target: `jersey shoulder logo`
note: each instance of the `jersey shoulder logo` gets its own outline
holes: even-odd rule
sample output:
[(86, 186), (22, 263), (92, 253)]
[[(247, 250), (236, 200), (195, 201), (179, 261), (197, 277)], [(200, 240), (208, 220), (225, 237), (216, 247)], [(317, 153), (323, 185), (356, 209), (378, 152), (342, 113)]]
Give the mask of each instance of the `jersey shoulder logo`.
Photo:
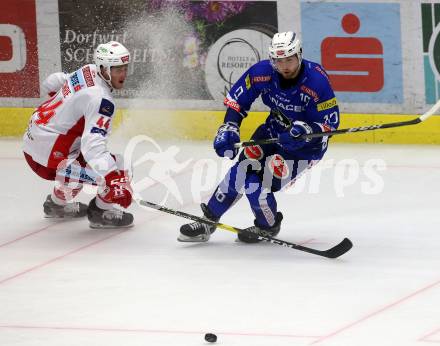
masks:
[(319, 101), (319, 96), (317, 92), (311, 88), (303, 84), (302, 84), (300, 88), (300, 90), (306, 93), (310, 96), (313, 97), (314, 101), (317, 102)]
[(327, 74), (319, 65), (315, 65), (314, 69), (317, 71), (328, 80), (329, 80), (329, 78)]
[(86, 67), (82, 68), (82, 72), (87, 86), (90, 87), (91, 87), (95, 85), (92, 75), (92, 73), (89, 66), (84, 66)]
[(254, 83), (258, 83), (267, 82), (271, 80), (271, 76), (269, 75), (263, 75), (259, 76), (255, 76), (252, 78), (252, 82)]
[(115, 106), (114, 105), (110, 100), (103, 98), (99, 107), (99, 114), (110, 117), (113, 115)]

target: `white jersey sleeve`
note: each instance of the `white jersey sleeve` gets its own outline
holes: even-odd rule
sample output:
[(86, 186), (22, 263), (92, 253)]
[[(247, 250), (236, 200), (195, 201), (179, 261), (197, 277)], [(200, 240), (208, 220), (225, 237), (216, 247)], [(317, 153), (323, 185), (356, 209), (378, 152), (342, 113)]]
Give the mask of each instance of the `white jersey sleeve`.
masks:
[(114, 158), (107, 148), (107, 137), (111, 131), (112, 118), (114, 115), (115, 107), (112, 99), (108, 98), (105, 96), (96, 96), (85, 105), (84, 114), (85, 123), (84, 130), (81, 140), (81, 151), (86, 162), (98, 173), (103, 176), (112, 171), (118, 169)]
[(43, 82), (42, 85), (42, 89), (43, 93), (52, 96), (52, 93), (53, 94), (59, 91), (66, 81), (68, 77), (68, 75), (62, 72), (56, 72), (58, 73), (53, 73), (46, 78)]

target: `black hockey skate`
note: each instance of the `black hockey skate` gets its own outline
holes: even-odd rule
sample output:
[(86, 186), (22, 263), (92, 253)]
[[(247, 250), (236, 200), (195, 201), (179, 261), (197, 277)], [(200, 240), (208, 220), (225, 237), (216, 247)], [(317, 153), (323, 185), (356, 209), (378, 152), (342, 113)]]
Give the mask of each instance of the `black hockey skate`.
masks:
[(276, 221), (274, 225), (268, 228), (259, 227), (256, 223), (256, 219), (254, 222), (254, 226), (244, 229), (245, 231), (254, 233), (255, 235), (240, 233), (237, 234), (238, 240), (247, 243), (256, 243), (262, 241), (258, 239), (258, 234), (264, 236), (275, 237), (280, 231), (281, 222), (283, 218), (282, 212), (277, 212)]
[(127, 213), (117, 209), (105, 210), (99, 208), (96, 204), (96, 197), (90, 201), (87, 211), (87, 214), (90, 225), (90, 228), (99, 229), (124, 228), (133, 226), (133, 221), (134, 219), (132, 213)]
[[(215, 225), (209, 225), (204, 223), (198, 222), (192, 222), (194, 223), (185, 224), (181, 226), (180, 230), (180, 234), (177, 240), (181, 242), (205, 242), (209, 240), (211, 234), (215, 231), (216, 227)], [(204, 217), (214, 222), (218, 222), (219, 218), (216, 218), (209, 210), (206, 204), (202, 203), (201, 207)]]
[(85, 217), (87, 214), (87, 205), (79, 202), (70, 202), (63, 206), (57, 204), (52, 200), (51, 195), (48, 195), (43, 205), (45, 217), (48, 218), (76, 218)]

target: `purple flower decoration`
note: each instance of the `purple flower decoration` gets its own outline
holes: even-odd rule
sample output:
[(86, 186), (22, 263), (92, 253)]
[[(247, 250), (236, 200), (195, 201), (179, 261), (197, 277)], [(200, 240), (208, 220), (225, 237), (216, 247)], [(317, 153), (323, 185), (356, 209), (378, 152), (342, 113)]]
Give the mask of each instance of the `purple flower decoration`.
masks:
[(231, 14), (237, 14), (241, 12), (250, 4), (249, 2), (237, 1), (229, 1), (225, 3), (227, 4), (227, 5)]
[(203, 1), (200, 5), (199, 9), (201, 16), (205, 18), (209, 22), (213, 23), (214, 22), (220, 22), (226, 19), (230, 14), (230, 9), (227, 2), (219, 1)]

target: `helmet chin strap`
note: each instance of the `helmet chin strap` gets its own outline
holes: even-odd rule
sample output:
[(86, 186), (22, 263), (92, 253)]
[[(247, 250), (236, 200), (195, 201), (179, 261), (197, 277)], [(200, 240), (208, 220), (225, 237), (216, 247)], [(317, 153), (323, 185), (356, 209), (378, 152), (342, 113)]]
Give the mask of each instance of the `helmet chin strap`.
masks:
[(298, 66), (296, 72), (295, 70), (295, 74), (296, 74), (300, 71), (302, 62), (302, 53), (297, 53), (298, 62)]
[(111, 81), (111, 75), (110, 71), (111, 67), (103, 67), (109, 78), (108, 79), (103, 76), (101, 72), (101, 65), (99, 69), (98, 74), (109, 86), (112, 90), (113, 88)]

